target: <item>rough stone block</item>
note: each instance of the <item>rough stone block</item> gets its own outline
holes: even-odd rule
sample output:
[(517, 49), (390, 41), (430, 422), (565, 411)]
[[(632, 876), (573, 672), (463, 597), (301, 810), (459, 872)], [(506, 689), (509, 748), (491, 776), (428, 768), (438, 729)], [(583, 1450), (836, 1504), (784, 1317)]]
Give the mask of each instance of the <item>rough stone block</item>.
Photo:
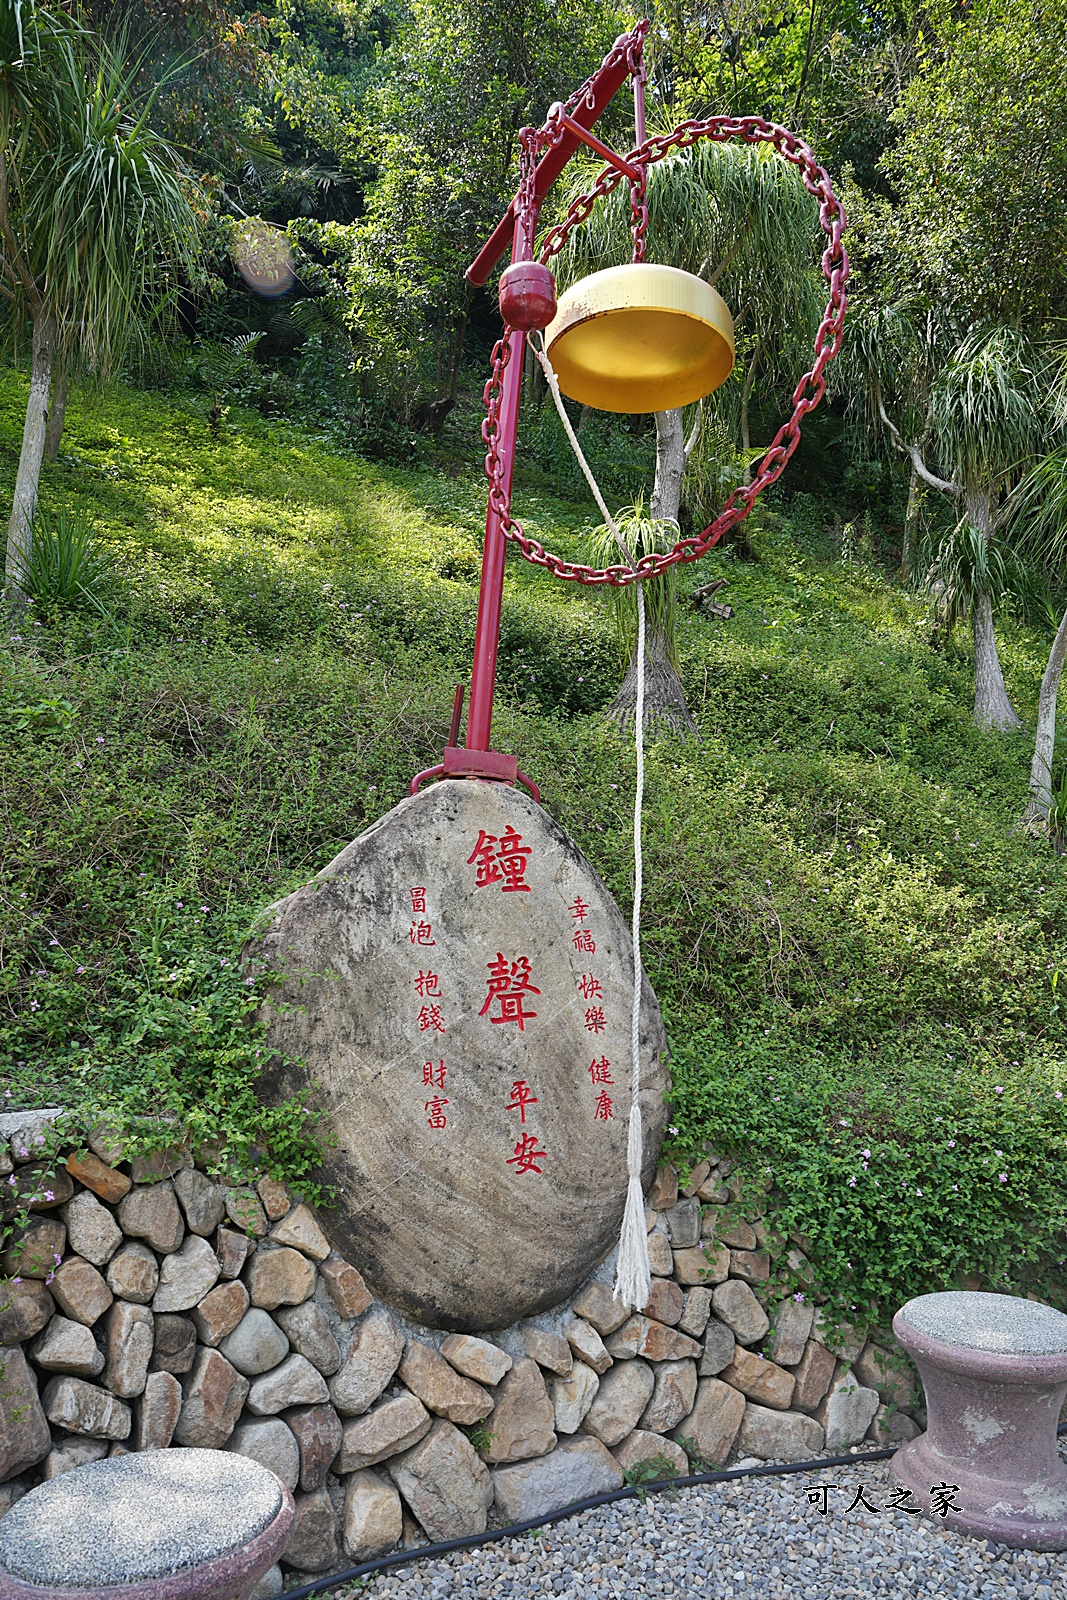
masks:
[(225, 1213), (225, 1206), (222, 1192), (217, 1184), (194, 1167), (188, 1167), (179, 1172), (174, 1179), (174, 1190), (184, 1213), (187, 1227), (192, 1234), (206, 1238), (218, 1227)]
[(120, 1227), (127, 1236), (140, 1239), (162, 1254), (169, 1254), (179, 1248), (185, 1235), (185, 1228), (171, 1181), (165, 1181), (148, 1187), (136, 1187), (119, 1202), (117, 1214)]
[(682, 1315), (677, 1326), (680, 1331), (696, 1339), (700, 1339), (706, 1329), (710, 1315), (711, 1303), (711, 1290), (706, 1287), (692, 1287), (687, 1291)]
[(601, 1378), (597, 1394), (584, 1419), (585, 1431), (609, 1447), (619, 1444), (636, 1426), (654, 1391), (655, 1379), (652, 1369), (641, 1359), (632, 1359), (614, 1367)]
[(612, 1365), (612, 1358), (607, 1351), (599, 1334), (590, 1324), (579, 1318), (572, 1318), (565, 1327), (564, 1334), (575, 1358), (581, 1360), (597, 1374), (605, 1372)]
[(488, 1415), (494, 1405), (493, 1397), (478, 1384), (458, 1373), (442, 1355), (420, 1341), (408, 1341), (397, 1374), (410, 1391), (417, 1396), (430, 1411), (460, 1425), (472, 1425)]
[(179, 1379), (170, 1372), (156, 1371), (147, 1375), (144, 1391), (134, 1403), (134, 1424), (131, 1441), (136, 1452), (167, 1448), (171, 1442), (182, 1406), (182, 1391)]
[(548, 1380), (547, 1388), (552, 1405), (555, 1431), (568, 1436), (577, 1432), (594, 1400), (599, 1387), (599, 1378), (596, 1372), (583, 1362), (576, 1360), (566, 1378), (552, 1377)]
[(918, 1401), (918, 1391), (915, 1376), (902, 1355), (895, 1355), (869, 1341), (852, 1364), (852, 1369), (860, 1384), (877, 1390), (881, 1399), (892, 1406), (910, 1408)]
[(50, 1287), (54, 1299), (62, 1312), (68, 1317), (89, 1327), (93, 1326), (113, 1302), (113, 1297), (104, 1279), (95, 1267), (78, 1257), (68, 1257), (56, 1271)]
[(432, 1541), (441, 1541), (485, 1531), (489, 1509), (493, 1500), (493, 1485), (487, 1469), (464, 1434), (445, 1419), (438, 1419), (420, 1442), (390, 1461), (390, 1473), (403, 1498)]
[(832, 1354), (821, 1344), (810, 1339), (805, 1346), (804, 1353), (794, 1372), (795, 1386), (791, 1404), (793, 1409), (807, 1412), (814, 1411), (825, 1395), (832, 1380), (836, 1363)]
[(396, 1398), (384, 1401), (356, 1420), (344, 1426), (340, 1452), (335, 1469), (341, 1475), (377, 1464), (412, 1447), (430, 1431), (433, 1420), (421, 1401), (411, 1394), (403, 1394)]
[(523, 1338), (526, 1355), (538, 1363), (538, 1365), (559, 1376), (564, 1376), (569, 1372), (573, 1358), (567, 1341), (556, 1334), (533, 1327), (528, 1327), (523, 1332)]
[(159, 1281), (159, 1266), (154, 1252), (141, 1242), (130, 1242), (115, 1254), (109, 1262), (106, 1277), (108, 1287), (117, 1298), (140, 1304), (148, 1304), (154, 1295)]
[(285, 1582), (280, 1564), (276, 1563), (268, 1569), (258, 1581), (248, 1596), (248, 1600), (278, 1600), (285, 1587)]
[(300, 1455), (297, 1440), (287, 1424), (278, 1417), (238, 1423), (225, 1446), (228, 1451), (257, 1461), (275, 1474), (293, 1492), (297, 1487), (300, 1469)]
[(628, 1318), (630, 1312), (623, 1302), (615, 1300), (611, 1286), (599, 1283), (587, 1283), (576, 1295), (573, 1304), (574, 1313), (586, 1321), (604, 1338), (616, 1331)]
[(894, 1411), (887, 1405), (880, 1403), (865, 1438), (880, 1447), (887, 1447), (899, 1445), (918, 1437), (922, 1430), (914, 1420), (902, 1411)]
[(256, 1183), (255, 1188), (268, 1220), (274, 1222), (285, 1216), (292, 1203), (286, 1185), (266, 1175)]
[(494, 1344), (472, 1335), (462, 1334), (449, 1334), (441, 1344), (441, 1353), (458, 1372), (476, 1382), (494, 1387), (500, 1382), (513, 1363), (511, 1356)]
[(769, 1281), (770, 1271), (770, 1257), (766, 1251), (756, 1251), (733, 1249), (729, 1250), (730, 1276), (752, 1285)]
[(105, 1359), (88, 1327), (56, 1314), (30, 1350), (36, 1364), (46, 1371), (68, 1373), (75, 1376), (95, 1377), (103, 1371)]
[(848, 1324), (839, 1322), (822, 1307), (818, 1307), (814, 1315), (811, 1336), (816, 1341), (822, 1344), (846, 1364), (851, 1364), (857, 1359), (866, 1341), (866, 1333)]
[(45, 1412), (39, 1399), (36, 1377), (21, 1348), (0, 1349), (0, 1483), (4, 1483), (33, 1467), (47, 1456), (51, 1448), (51, 1437)]
[(588, 1496), (621, 1488), (623, 1481), (622, 1472), (608, 1449), (596, 1438), (578, 1437), (562, 1441), (551, 1454), (523, 1464), (498, 1468), (492, 1474), (496, 1508), (503, 1521), (514, 1522), (547, 1514)]
[(288, 1341), (284, 1332), (264, 1310), (253, 1308), (247, 1311), (237, 1326), (221, 1343), (221, 1352), (239, 1372), (248, 1377), (256, 1377), (277, 1367), (285, 1358), (289, 1351)]
[(276, 1368), (254, 1380), (247, 1398), (248, 1409), (258, 1416), (274, 1415), (290, 1406), (311, 1405), (320, 1404), (328, 1399), (327, 1380), (302, 1356), (294, 1352)]
[(675, 1251), (673, 1255), (673, 1271), (679, 1283), (686, 1286), (703, 1285), (713, 1287), (725, 1281), (729, 1274), (730, 1252), (726, 1247), (709, 1242), (706, 1246), (702, 1245), (693, 1248)]
[(143, 1392), (154, 1345), (154, 1317), (148, 1308), (134, 1303), (116, 1302), (111, 1307), (104, 1320), (107, 1362), (103, 1380), (106, 1387), (121, 1398), (131, 1399)]
[(108, 1454), (110, 1447), (108, 1441), (72, 1436), (65, 1436), (57, 1430), (52, 1449), (43, 1463), (43, 1475), (46, 1482), (60, 1476), (64, 1473), (102, 1459)]
[(215, 1241), (215, 1251), (220, 1263), (220, 1275), (225, 1281), (239, 1277), (249, 1256), (254, 1248), (254, 1243), (246, 1236), (227, 1228), (219, 1227)]
[(253, 1306), (271, 1311), (282, 1305), (300, 1304), (313, 1294), (315, 1286), (315, 1266), (306, 1256), (288, 1246), (275, 1249), (257, 1249), (245, 1271), (245, 1279)]
[(106, 1266), (122, 1243), (122, 1233), (111, 1212), (89, 1191), (81, 1191), (73, 1197), (63, 1211), (67, 1226), (67, 1241), (69, 1249), (96, 1267)]
[(705, 1327), (703, 1353), (698, 1370), (698, 1378), (717, 1376), (733, 1359), (736, 1343), (733, 1333), (724, 1323), (712, 1318)]
[(249, 1382), (217, 1350), (203, 1348), (183, 1384), (183, 1402), (174, 1434), (175, 1441), (181, 1445), (213, 1449), (221, 1449), (232, 1433), (249, 1392)]
[(43, 1212), (59, 1208), (72, 1198), (74, 1186), (65, 1166), (50, 1158), (15, 1166), (14, 1181), (8, 1180), (0, 1197), (0, 1203), (10, 1212), (23, 1208), (31, 1212)]
[(683, 1197), (690, 1198), (697, 1195), (699, 1189), (709, 1176), (711, 1168), (710, 1161), (703, 1159), (694, 1165), (685, 1184), (680, 1186), (680, 1192)]
[(187, 1311), (191, 1309), (208, 1294), (218, 1280), (220, 1273), (219, 1262), (207, 1240), (191, 1233), (176, 1252), (166, 1255), (161, 1266), (159, 1284), (152, 1302), (153, 1310), (158, 1313)]
[(372, 1298), (360, 1273), (346, 1261), (334, 1254), (320, 1264), (319, 1271), (341, 1319), (350, 1320), (361, 1315), (372, 1304)]
[(130, 1435), (132, 1420), (129, 1406), (103, 1389), (80, 1378), (71, 1376), (56, 1376), (48, 1382), (42, 1396), (43, 1409), (49, 1421), (69, 1432), (109, 1440), (124, 1440)]
[(227, 1216), (236, 1228), (252, 1239), (258, 1240), (265, 1237), (268, 1229), (267, 1218), (258, 1197), (252, 1188), (229, 1188), (223, 1191), (223, 1199)]
[(701, 1210), (699, 1201), (694, 1198), (681, 1200), (665, 1212), (665, 1219), (671, 1245), (676, 1250), (694, 1247), (699, 1243)]
[(718, 1467), (725, 1460), (741, 1425), (745, 1409), (745, 1400), (738, 1390), (714, 1377), (699, 1380), (696, 1402), (693, 1411), (675, 1428), (674, 1437), (686, 1449), (686, 1441), (694, 1442), (703, 1461)]
[(395, 1373), (403, 1353), (404, 1339), (387, 1310), (375, 1304), (356, 1329), (345, 1362), (329, 1382), (330, 1399), (341, 1416), (357, 1416), (367, 1411), (383, 1391)]
[(486, 1454), (488, 1460), (495, 1463), (521, 1460), (546, 1453), (555, 1443), (553, 1407), (539, 1366), (531, 1357), (516, 1360), (499, 1387), (491, 1427), (493, 1436)]
[(0, 1346), (11, 1346), (29, 1341), (46, 1326), (55, 1309), (54, 1301), (45, 1284), (40, 1280), (27, 1278), (17, 1282), (0, 1279)]
[(666, 1279), (653, 1280), (648, 1302), (640, 1310), (642, 1315), (669, 1326), (676, 1326), (680, 1319), (684, 1306), (684, 1295), (678, 1285)]
[(313, 1573), (327, 1571), (336, 1565), (338, 1556), (337, 1520), (329, 1494), (324, 1487), (309, 1493), (299, 1493), (294, 1496), (295, 1517), (282, 1560), (302, 1573)]
[(774, 1312), (772, 1333), (768, 1348), (768, 1352), (774, 1361), (783, 1366), (790, 1367), (800, 1362), (809, 1336), (813, 1317), (813, 1307), (790, 1298), (778, 1304)]
[(192, 1157), (187, 1147), (180, 1143), (146, 1154), (133, 1155), (130, 1162), (131, 1174), (134, 1184), (151, 1184), (163, 1179), (171, 1179), (184, 1168), (192, 1164)]
[(207, 1294), (192, 1311), (192, 1319), (201, 1343), (217, 1348), (227, 1336), (232, 1333), (241, 1321), (249, 1307), (249, 1297), (245, 1286), (239, 1281), (221, 1282)]
[(650, 1271), (655, 1276), (670, 1278), (674, 1270), (674, 1254), (667, 1234), (655, 1229), (649, 1233), (647, 1238), (649, 1254)]
[(191, 1370), (196, 1353), (196, 1333), (194, 1325), (188, 1318), (173, 1313), (155, 1316), (155, 1345), (150, 1370), (167, 1372), (173, 1374), (185, 1374)]
[(877, 1390), (860, 1385), (850, 1369), (846, 1368), (834, 1382), (813, 1414), (824, 1430), (827, 1451), (840, 1451), (862, 1441), (875, 1416), (880, 1402)]
[(372, 1471), (365, 1469), (353, 1474), (346, 1487), (342, 1527), (342, 1545), (346, 1556), (356, 1563), (363, 1563), (388, 1554), (401, 1539), (403, 1520), (401, 1500), (397, 1490)]
[(695, 1403), (697, 1390), (697, 1368), (694, 1359), (662, 1362), (655, 1368), (655, 1387), (651, 1398), (639, 1420), (639, 1427), (660, 1434), (668, 1432), (690, 1413)]
[(664, 1470), (663, 1477), (689, 1475), (689, 1462), (684, 1450), (673, 1440), (643, 1429), (636, 1429), (611, 1451), (623, 1474), (644, 1463), (663, 1458), (669, 1470)]
[(132, 1187), (132, 1179), (114, 1167), (102, 1161), (90, 1149), (79, 1157), (72, 1154), (67, 1156), (66, 1164), (69, 1175), (109, 1204), (117, 1204)]
[(663, 1163), (657, 1169), (646, 1196), (646, 1203), (653, 1211), (667, 1211), (677, 1203), (679, 1190), (677, 1169), (671, 1163)]
[(787, 1410), (791, 1404), (795, 1383), (793, 1375), (775, 1363), (737, 1345), (731, 1364), (720, 1373), (722, 1380), (737, 1388), (748, 1398), (761, 1405), (776, 1409)]
[(48, 1279), (61, 1260), (66, 1243), (67, 1232), (65, 1224), (57, 1217), (49, 1215), (33, 1215), (24, 1225), (13, 1230), (0, 1261), (0, 1269), (6, 1276), (19, 1276), (23, 1278)]
[(329, 1403), (299, 1407), (287, 1413), (286, 1421), (298, 1443), (300, 1462), (299, 1484), (303, 1491), (316, 1490), (324, 1484), (342, 1445), (343, 1433), (340, 1417)]
[(615, 1358), (626, 1359), (637, 1354), (651, 1361), (674, 1360), (699, 1357), (701, 1353), (700, 1344), (674, 1329), (641, 1314), (633, 1317), (605, 1342), (607, 1350)]
[(317, 1262), (324, 1261), (330, 1254), (330, 1245), (309, 1207), (300, 1203), (270, 1229), (270, 1238), (278, 1244), (293, 1247)]
[(297, 1306), (277, 1308), (273, 1319), (285, 1332), (292, 1347), (300, 1354), (304, 1356), (326, 1377), (332, 1376), (340, 1367), (342, 1358), (339, 1346), (331, 1330), (326, 1312), (313, 1298)]
[(768, 1317), (749, 1286), (737, 1279), (729, 1279), (714, 1289), (712, 1303), (716, 1316), (729, 1326), (739, 1344), (746, 1345), (755, 1343), (764, 1337), (770, 1325)]
[(824, 1448), (823, 1429), (815, 1419), (802, 1413), (770, 1409), (750, 1401), (746, 1406), (737, 1440), (738, 1451), (743, 1456), (754, 1456), (764, 1460), (804, 1460), (817, 1456)]

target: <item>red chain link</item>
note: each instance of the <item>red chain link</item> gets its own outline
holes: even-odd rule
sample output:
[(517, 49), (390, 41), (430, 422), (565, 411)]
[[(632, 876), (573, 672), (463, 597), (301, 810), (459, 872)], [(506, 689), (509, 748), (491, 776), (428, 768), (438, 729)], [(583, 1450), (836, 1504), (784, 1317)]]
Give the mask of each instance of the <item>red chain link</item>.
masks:
[[(667, 135), (653, 136), (626, 158), (644, 171), (673, 150), (689, 148), (703, 137), (725, 142), (737, 139), (750, 144), (769, 143), (800, 172), (805, 187), (819, 203), (819, 222), (828, 242), (820, 262), (830, 296), (814, 343), (814, 363), (794, 389), (792, 415), (778, 430), (751, 483), (735, 489), (717, 518), (699, 535), (679, 540), (669, 553), (644, 555), (633, 568), (618, 565), (602, 569), (568, 561), (547, 551), (510, 516), (510, 493), (504, 488), (498, 442), (501, 383), (510, 354), (510, 327), (493, 349), (491, 374), (483, 392), (487, 414), (483, 423), (490, 504), (497, 513), (504, 537), (516, 544), (524, 558), (566, 581), (619, 586), (662, 573), (674, 564), (697, 560), (746, 517), (759, 494), (778, 479), (799, 442), (802, 419), (818, 404), (825, 391), (824, 368), (840, 349), (846, 305), (848, 258), (842, 242), (845, 219), (844, 209), (832, 190), (828, 176), (804, 141), (783, 128), (758, 117), (715, 117), (684, 122)], [(587, 219), (596, 203), (614, 190), (623, 175), (606, 166), (592, 188), (573, 202), (564, 220), (548, 232), (541, 246), (540, 259), (546, 263), (559, 253), (572, 231)], [(643, 259), (647, 209), (643, 184), (631, 187), (634, 233), (634, 260)], [(585, 90), (584, 85), (567, 105), (579, 103)]]

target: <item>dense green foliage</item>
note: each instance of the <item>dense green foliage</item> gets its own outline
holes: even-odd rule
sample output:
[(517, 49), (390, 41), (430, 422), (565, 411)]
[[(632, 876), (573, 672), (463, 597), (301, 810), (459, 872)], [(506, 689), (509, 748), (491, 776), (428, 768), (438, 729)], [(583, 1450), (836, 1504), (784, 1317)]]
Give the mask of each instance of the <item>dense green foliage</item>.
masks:
[[(677, 1149), (684, 1156), (707, 1138), (740, 1154), (751, 1182), (771, 1167), (773, 1216), (810, 1237), (821, 1276), (850, 1303), (884, 1300), (965, 1270), (999, 1285), (1037, 1282), (1063, 1243), (1063, 1077), (1064, 872), (1056, 855), (1013, 833), (1026, 751), (971, 725), (968, 658), (950, 643), (932, 651), (929, 613), (868, 562), (843, 567), (812, 501), (771, 504), (751, 534), (759, 561), (715, 553), (694, 569), (694, 582), (727, 575), (735, 616), (728, 624), (681, 612), (681, 672), (703, 743), (660, 742), (648, 754), (645, 957), (668, 1018), (675, 1060)], [(47, 609), (16, 625), (2, 652), (4, 769), (0, 824), (0, 1037), (7, 1086), (22, 1099), (81, 1096), (113, 1111), (169, 1113), (229, 1136), (236, 1151), (270, 1143), (280, 1168), (298, 1173), (309, 1160), (302, 1107), (267, 1113), (256, 1106), (255, 992), (238, 973), (240, 941), (269, 901), (295, 887), (405, 794), (410, 774), (438, 758), (455, 683), (467, 670), (475, 605), (481, 488), (475, 476), (374, 465), (236, 409), (213, 438), (202, 405), (129, 392), (76, 409), (45, 507), (80, 506), (115, 564), (95, 591), (107, 615), (88, 605)], [(631, 885), (632, 751), (598, 720), (618, 677), (609, 602), (508, 562), (497, 736), (540, 781), (548, 807), (579, 842), (625, 906)], [(587, 548), (596, 512), (556, 498), (530, 470), (519, 489), (523, 515), (538, 535), (570, 554)], [(1005, 670), (1019, 706), (1033, 705), (1042, 641), (1025, 627), (1005, 632)], [(12, 462), (23, 390), (5, 382), (0, 447)]]

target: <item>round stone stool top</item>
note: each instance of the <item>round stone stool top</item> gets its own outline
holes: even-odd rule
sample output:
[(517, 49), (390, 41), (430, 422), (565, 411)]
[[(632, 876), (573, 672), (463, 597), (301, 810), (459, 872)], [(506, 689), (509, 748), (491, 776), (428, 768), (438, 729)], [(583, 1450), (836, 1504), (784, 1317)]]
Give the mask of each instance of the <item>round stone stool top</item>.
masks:
[(1049, 1306), (1013, 1296), (967, 1291), (948, 1291), (920, 1296), (908, 1301), (897, 1314), (905, 1325), (928, 1338), (957, 1347), (1012, 1356), (1053, 1356), (1067, 1354), (1067, 1316)]
[(224, 1557), (260, 1535), (282, 1509), (283, 1493), (278, 1479), (258, 1462), (229, 1452), (190, 1448), (162, 1450), (102, 1460), (71, 1471), (28, 1492), (0, 1522), (0, 1572), (41, 1587), (100, 1589), (164, 1578)]

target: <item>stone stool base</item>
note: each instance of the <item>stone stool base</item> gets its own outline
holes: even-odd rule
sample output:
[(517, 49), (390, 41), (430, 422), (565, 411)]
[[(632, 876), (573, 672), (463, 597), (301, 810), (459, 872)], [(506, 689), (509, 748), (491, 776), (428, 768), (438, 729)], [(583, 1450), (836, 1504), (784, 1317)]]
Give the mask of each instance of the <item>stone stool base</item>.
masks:
[(51, 1480), (24, 1496), (0, 1523), (0, 1600), (246, 1600), (263, 1574), (277, 1561), (287, 1542), (294, 1515), (292, 1496), (276, 1476), (256, 1462), (228, 1452), (193, 1449), (170, 1449), (98, 1461)]
[(891, 1473), (921, 1507), (931, 1508), (930, 1489), (943, 1484), (959, 1486), (952, 1498), (960, 1508), (935, 1519), (964, 1533), (1014, 1547), (1042, 1551), (1067, 1550), (1067, 1465), (1057, 1453), (1056, 1427), (1067, 1390), (1067, 1317), (1046, 1306), (1012, 1297), (959, 1291), (922, 1296), (904, 1306), (894, 1320), (894, 1332), (919, 1369), (927, 1396), (928, 1432), (899, 1448), (892, 1460)]

